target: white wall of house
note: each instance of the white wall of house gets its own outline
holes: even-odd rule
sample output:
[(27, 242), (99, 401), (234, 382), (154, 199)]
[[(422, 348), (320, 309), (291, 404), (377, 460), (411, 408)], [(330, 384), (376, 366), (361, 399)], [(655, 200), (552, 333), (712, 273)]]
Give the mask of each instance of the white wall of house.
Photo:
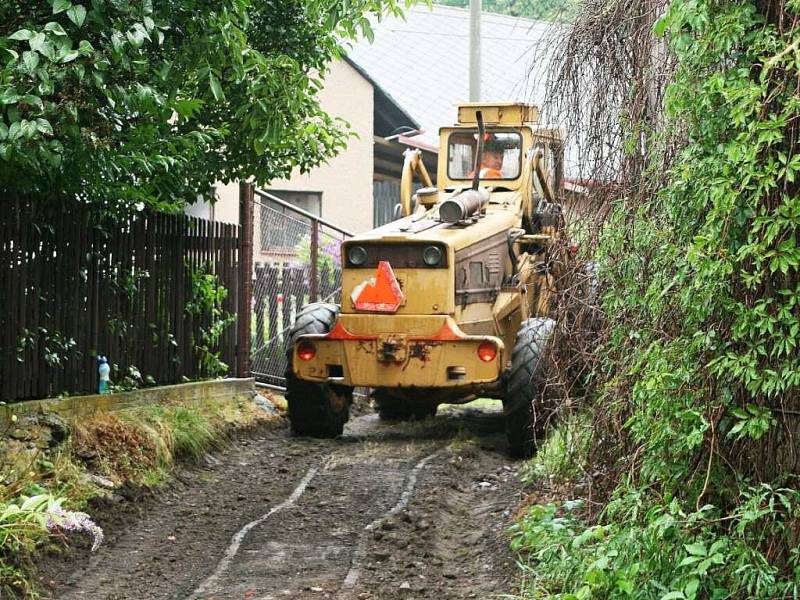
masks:
[(333, 63), (320, 96), (321, 107), (330, 115), (344, 119), (358, 136), (349, 140), (347, 148), (323, 165), (304, 175), (296, 171), (289, 179), (272, 182), (269, 188), (279, 190), (322, 192), (322, 217), (336, 225), (357, 232), (371, 230), (373, 219), (373, 89), (371, 84), (351, 66), (342, 60)]
[[(336, 225), (356, 233), (371, 229), (373, 222), (373, 85), (345, 61), (336, 61), (332, 65), (320, 95), (321, 106), (329, 115), (345, 119), (358, 137), (350, 138), (347, 148), (321, 166), (304, 175), (296, 171), (287, 179), (274, 181), (268, 186), (268, 190), (279, 190), (317, 192), (322, 194), (322, 217)], [(193, 215), (225, 222), (238, 222), (238, 185), (234, 183), (217, 187), (218, 202), (213, 206), (203, 203), (195, 205), (186, 211)]]
[(215, 187), (218, 200), (213, 204), (206, 202), (198, 202), (187, 207), (185, 211), (188, 215), (226, 223), (238, 223), (239, 219), (239, 187), (237, 182), (226, 184), (219, 184)]

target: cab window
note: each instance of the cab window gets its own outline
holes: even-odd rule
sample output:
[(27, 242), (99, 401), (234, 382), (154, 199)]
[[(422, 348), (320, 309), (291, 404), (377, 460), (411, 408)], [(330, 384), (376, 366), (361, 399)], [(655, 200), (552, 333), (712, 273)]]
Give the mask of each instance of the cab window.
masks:
[[(488, 180), (492, 179), (501, 180), (515, 179), (520, 175), (521, 161), (521, 137), (519, 133), (511, 132), (486, 132), (484, 141), (482, 159), (480, 167), (480, 178)], [(452, 133), (448, 141), (448, 175), (450, 179), (472, 179), (477, 146), (478, 132), (475, 130), (470, 132), (461, 131)]]

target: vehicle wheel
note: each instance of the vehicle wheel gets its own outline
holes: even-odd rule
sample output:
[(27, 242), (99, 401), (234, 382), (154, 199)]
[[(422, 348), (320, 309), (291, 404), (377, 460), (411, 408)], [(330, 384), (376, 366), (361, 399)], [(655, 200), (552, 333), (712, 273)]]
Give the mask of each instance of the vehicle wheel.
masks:
[(377, 389), (373, 391), (373, 396), (375, 407), (380, 419), (385, 420), (396, 420), (394, 421), (416, 419), (421, 420), (435, 415), (438, 408), (437, 404), (428, 400), (413, 398), (401, 398), (393, 396), (384, 390)]
[(543, 397), (545, 377), (546, 356), (555, 321), (547, 318), (533, 318), (522, 322), (512, 354), (511, 365), (504, 375), (504, 393), (503, 402), (506, 431), (511, 454), (516, 457), (527, 458), (535, 452), (538, 438), (543, 434), (547, 419), (545, 399)]
[(314, 303), (303, 307), (297, 316), (289, 334), (286, 347), (287, 360), (286, 381), (286, 398), (292, 431), (297, 435), (324, 438), (331, 438), (342, 434), (344, 425), (348, 420), (353, 391), (350, 387), (304, 381), (297, 378), (292, 369), (294, 343), (298, 336), (309, 334), (318, 334), (330, 332), (340, 311), (337, 305), (325, 303)]

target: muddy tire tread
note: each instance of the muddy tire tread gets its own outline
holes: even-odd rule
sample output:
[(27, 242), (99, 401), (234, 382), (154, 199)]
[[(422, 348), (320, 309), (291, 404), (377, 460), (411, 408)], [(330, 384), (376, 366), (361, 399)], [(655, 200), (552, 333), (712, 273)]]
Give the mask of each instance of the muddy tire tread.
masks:
[(297, 315), (289, 334), (286, 346), (287, 368), (285, 373), (286, 383), (286, 398), (292, 431), (297, 435), (321, 438), (332, 438), (342, 434), (344, 425), (349, 418), (349, 410), (352, 399), (352, 388), (324, 383), (314, 383), (300, 380), (295, 376), (292, 366), (294, 342), (298, 336), (308, 334), (321, 334), (329, 332), (334, 324), (339, 312), (339, 306), (328, 303), (312, 303), (302, 308)]
[(525, 458), (530, 456), (535, 452), (538, 438), (542, 435), (547, 420), (543, 418), (542, 391), (544, 381), (547, 347), (556, 322), (548, 318), (533, 318), (522, 322), (512, 354), (511, 365), (504, 375), (504, 396), (503, 401), (507, 435), (511, 454), (516, 457)]

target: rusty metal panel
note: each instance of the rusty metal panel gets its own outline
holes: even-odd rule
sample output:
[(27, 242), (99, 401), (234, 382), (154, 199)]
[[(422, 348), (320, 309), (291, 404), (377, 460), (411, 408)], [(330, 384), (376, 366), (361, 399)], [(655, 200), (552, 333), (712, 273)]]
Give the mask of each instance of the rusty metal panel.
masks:
[(504, 231), (455, 252), (455, 258), (456, 306), (463, 306), (478, 302), (493, 302), (502, 286), (505, 269), (503, 268), (504, 262), (508, 260), (507, 241), (507, 232)]
[(445, 315), (385, 315), (363, 314), (341, 314), (338, 322), (347, 332), (357, 337), (367, 337), (382, 336), (400, 332), (413, 337), (426, 337), (431, 338), (436, 337), (448, 322), (449, 317)]

